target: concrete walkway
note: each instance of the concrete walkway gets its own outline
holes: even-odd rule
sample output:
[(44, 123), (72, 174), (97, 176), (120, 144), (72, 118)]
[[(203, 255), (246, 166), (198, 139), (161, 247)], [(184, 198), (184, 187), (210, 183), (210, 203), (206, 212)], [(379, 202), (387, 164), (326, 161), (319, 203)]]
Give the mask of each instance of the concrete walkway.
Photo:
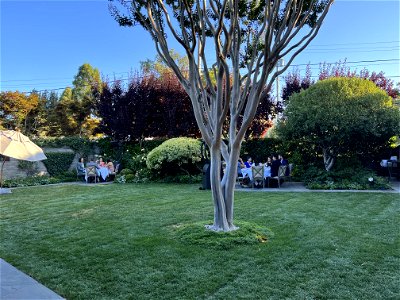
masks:
[(64, 299), (57, 294), (22, 272), (17, 269), (2, 259), (0, 257), (0, 299), (2, 300), (21, 299), (25, 300), (60, 299)]

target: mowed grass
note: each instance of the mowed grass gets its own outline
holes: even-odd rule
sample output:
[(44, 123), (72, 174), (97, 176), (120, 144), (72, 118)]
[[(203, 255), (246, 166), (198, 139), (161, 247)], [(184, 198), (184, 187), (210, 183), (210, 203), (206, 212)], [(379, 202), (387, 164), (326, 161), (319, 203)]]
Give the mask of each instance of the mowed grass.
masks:
[(226, 250), (191, 243), (176, 234), (175, 227), (200, 222), (206, 224), (213, 218), (213, 208), (210, 191), (199, 191), (197, 185), (145, 184), (81, 186), (69, 185), (16, 189), (12, 194), (0, 196), (1, 221), (0, 231), (1, 237), (0, 256), (67, 299), (400, 299), (400, 200), (398, 194), (382, 193), (309, 193), (237, 192), (235, 200), (235, 220), (250, 222), (267, 228), (272, 232), (265, 243), (246, 245), (233, 245)]

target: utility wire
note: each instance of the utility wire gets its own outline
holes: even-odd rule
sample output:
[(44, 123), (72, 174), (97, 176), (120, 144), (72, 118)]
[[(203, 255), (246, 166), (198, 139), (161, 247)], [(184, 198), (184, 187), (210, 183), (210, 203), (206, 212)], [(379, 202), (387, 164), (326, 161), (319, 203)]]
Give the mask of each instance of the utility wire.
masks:
[[(370, 60), (350, 61), (344, 61), (343, 63), (347, 64), (368, 63), (389, 62), (400, 61), (400, 59), (378, 59), (374, 60)], [(306, 66), (313, 66), (326, 64), (327, 65), (334, 65), (340, 63), (338, 62), (324, 62), (320, 63), (307, 63), (301, 64), (291, 65), (291, 67)], [(53, 91), (62, 90), (66, 88), (67, 87), (62, 87), (58, 88), (39, 90), (35, 90), (35, 92), (39, 92), (37, 93), (48, 91)], [(132, 79), (132, 78), (127, 77), (129, 78), (123, 78), (110, 81), (108, 81), (108, 83), (112, 83), (120, 81), (124, 81)], [(31, 91), (27, 91), (23, 92), (20, 93), (22, 93), (29, 94), (33, 92)], [(389, 77), (395, 78), (400, 77), (400, 76), (394, 75), (396, 76), (386, 76)], [(119, 74), (128, 73), (130, 72), (121, 72), (117, 73), (113, 73), (115, 74)], [(145, 76), (138, 76), (140, 77), (135, 77), (140, 79), (145, 78)]]

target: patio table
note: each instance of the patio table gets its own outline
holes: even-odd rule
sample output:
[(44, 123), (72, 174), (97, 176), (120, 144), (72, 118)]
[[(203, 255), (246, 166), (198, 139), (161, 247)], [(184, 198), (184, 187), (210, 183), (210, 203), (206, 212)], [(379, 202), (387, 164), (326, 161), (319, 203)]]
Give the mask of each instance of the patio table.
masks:
[[(241, 170), (243, 177), (244, 177), (248, 176), (250, 180), (253, 180), (252, 169), (250, 168), (242, 168)], [(271, 167), (265, 167), (264, 165), (264, 178), (271, 177)]]

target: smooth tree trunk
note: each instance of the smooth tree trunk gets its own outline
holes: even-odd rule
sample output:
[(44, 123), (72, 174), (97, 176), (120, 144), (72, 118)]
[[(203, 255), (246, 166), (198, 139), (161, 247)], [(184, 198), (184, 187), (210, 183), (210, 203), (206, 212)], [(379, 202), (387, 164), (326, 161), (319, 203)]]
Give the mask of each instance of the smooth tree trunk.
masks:
[(233, 219), (234, 217), (234, 192), (236, 184), (237, 168), (237, 163), (239, 156), (240, 148), (234, 150), (229, 153), (229, 161), (227, 162), (225, 172), (221, 179), (221, 150), (217, 147), (211, 147), (210, 152), (211, 159), (210, 174), (212, 195), (214, 203), (214, 221), (212, 225), (207, 225), (206, 227), (215, 231), (231, 231), (239, 228), (234, 225)]

